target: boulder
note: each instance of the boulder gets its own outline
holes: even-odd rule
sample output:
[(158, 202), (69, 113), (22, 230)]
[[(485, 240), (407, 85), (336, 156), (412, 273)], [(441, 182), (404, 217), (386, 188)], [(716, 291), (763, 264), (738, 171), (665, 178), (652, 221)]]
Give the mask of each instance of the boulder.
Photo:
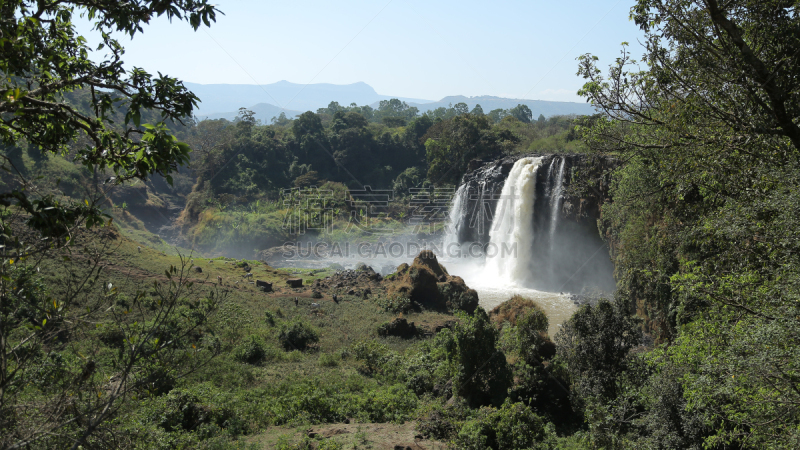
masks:
[(256, 287), (268, 292), (272, 291), (272, 288), (273, 284), (265, 281), (257, 280), (256, 281)]
[(291, 278), (286, 280), (287, 285), (292, 288), (302, 288), (303, 284), (303, 280), (300, 278)]
[(404, 338), (409, 338), (414, 337), (417, 333), (417, 329), (413, 321), (409, 323), (405, 318), (397, 318), (392, 321), (384, 323), (378, 327), (378, 334), (381, 336), (396, 336)]
[(388, 295), (407, 297), (413, 302), (429, 309), (444, 311), (461, 310), (472, 313), (478, 305), (478, 296), (476, 291), (467, 287), (463, 280), (459, 277), (450, 276), (445, 267), (439, 264), (435, 254), (429, 250), (421, 251), (410, 266), (404, 263), (398, 266), (396, 275), (388, 284), (386, 291)]
[(202, 268), (198, 266), (194, 266), (196, 267), (193, 267), (194, 272), (198, 273), (202, 273)]
[(449, 320), (447, 322), (446, 320), (443, 324), (437, 325), (434, 329), (434, 333), (438, 333), (445, 329), (453, 330), (455, 326), (455, 321)]

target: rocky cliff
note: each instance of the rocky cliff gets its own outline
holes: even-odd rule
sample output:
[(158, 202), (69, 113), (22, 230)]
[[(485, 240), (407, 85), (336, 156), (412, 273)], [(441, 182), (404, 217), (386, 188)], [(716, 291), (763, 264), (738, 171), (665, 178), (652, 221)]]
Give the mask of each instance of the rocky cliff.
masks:
[(456, 196), (454, 207), (458, 218), (451, 226), (453, 234), (459, 243), (478, 242), (485, 245), (490, 242), (490, 232), (498, 203), (520, 201), (501, 198), (500, 194), (511, 169), (518, 160), (525, 157), (542, 157), (537, 173), (533, 213), (533, 243), (530, 272), (533, 285), (544, 290), (581, 292), (593, 287), (612, 292), (614, 285), (611, 275), (613, 271), (607, 249), (599, 234), (597, 226), (602, 204), (610, 199), (609, 194), (611, 171), (620, 164), (616, 159), (587, 155), (563, 154), (522, 154), (491, 161), (472, 161)]

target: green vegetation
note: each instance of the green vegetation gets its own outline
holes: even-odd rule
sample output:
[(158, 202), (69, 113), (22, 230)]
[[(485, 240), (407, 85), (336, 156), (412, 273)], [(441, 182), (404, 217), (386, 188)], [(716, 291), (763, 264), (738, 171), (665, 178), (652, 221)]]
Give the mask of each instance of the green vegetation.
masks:
[[(602, 231), (613, 247), (619, 289), (614, 306), (599, 304), (596, 310), (579, 313), (568, 327), (559, 345), (573, 345), (577, 355), (563, 354), (584, 407), (591, 444), (598, 447), (743, 448), (793, 448), (798, 446), (798, 333), (798, 205), (800, 133), (800, 110), (795, 99), (798, 81), (796, 59), (799, 50), (797, 4), (784, 2), (664, 2), (640, 0), (631, 11), (633, 19), (645, 33), (644, 71), (625, 46), (605, 78), (591, 55), (581, 57), (580, 72), (586, 79), (582, 93), (605, 113), (579, 130), (592, 151), (616, 155), (628, 162), (614, 177), (613, 202), (604, 207)], [(634, 313), (641, 319), (641, 329), (656, 343), (651, 352), (630, 354), (632, 324), (622, 317)], [(613, 338), (602, 329), (617, 325)], [(594, 342), (584, 350), (574, 341)], [(587, 363), (596, 375), (584, 376)]]
[[(590, 54), (580, 58), (579, 72), (587, 81), (581, 91), (602, 113), (591, 117), (544, 117), (524, 106), (487, 112), (461, 103), (424, 114), (396, 99), (381, 102), (378, 108), (334, 103), (289, 121), (284, 115), (262, 125), (244, 108), (236, 120), (190, 121), (197, 99), (177, 80), (122, 68), (122, 48), (109, 31), (135, 35), (155, 15), (188, 22), (195, 29), (214, 20), (217, 10), (205, 1), (79, 3), (16, 1), (3, 3), (0, 131), (3, 148), (0, 181), (0, 448), (246, 448), (262, 444), (284, 449), (365, 448), (371, 438), (359, 427), (350, 436), (309, 434), (308, 427), (386, 424), (459, 449), (582, 448), (797, 448), (800, 444), (800, 354), (800, 231), (800, 126), (797, 4), (774, 1), (689, 2), (638, 0), (630, 14), (645, 35), (644, 71), (624, 48), (606, 77)], [(447, 273), (438, 263), (429, 272), (407, 266), (355, 295), (312, 290), (338, 269), (282, 271), (256, 259), (239, 259), (303, 233), (333, 243), (351, 220), (366, 218), (369, 204), (354, 194), (366, 184), (395, 192), (375, 223), (390, 232), (401, 230), (413, 208), (407, 190), (417, 186), (453, 187), (474, 161), (529, 151), (588, 152), (620, 159), (598, 228), (612, 250), (618, 288), (613, 298), (582, 306), (551, 339), (548, 318), (534, 301), (516, 296), (487, 315), (467, 286), (440, 281)], [(176, 220), (188, 247), (228, 255), (211, 259), (173, 250), (152, 231)], [(92, 20), (108, 59), (96, 62), (70, 20), (80, 13)], [(285, 224), (299, 216), (308, 220), (293, 230)], [(288, 287), (287, 279), (300, 275), (303, 287)], [(367, 230), (347, 234), (378, 242)], [(255, 279), (274, 285), (270, 292), (256, 288)], [(400, 323), (413, 332), (392, 336)], [(439, 296), (446, 305), (425, 305)]]

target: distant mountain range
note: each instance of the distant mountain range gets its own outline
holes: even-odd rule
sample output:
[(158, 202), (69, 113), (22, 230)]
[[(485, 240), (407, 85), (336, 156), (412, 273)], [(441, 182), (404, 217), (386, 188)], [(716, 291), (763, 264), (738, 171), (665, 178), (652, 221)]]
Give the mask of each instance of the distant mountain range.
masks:
[(381, 100), (397, 98), (417, 108), (422, 112), (463, 102), (471, 109), (479, 103), (486, 114), (495, 108), (508, 109), (524, 103), (532, 110), (535, 119), (540, 113), (546, 116), (572, 114), (591, 114), (595, 111), (590, 105), (583, 103), (512, 99), (490, 96), (469, 97), (461, 96), (450, 96), (437, 101), (381, 95), (370, 86), (362, 82), (345, 85), (323, 84), (325, 83), (304, 85), (281, 81), (276, 83), (263, 85), (210, 84), (185, 83), (186, 87), (196, 94), (201, 100), (196, 116), (201, 119), (212, 119), (223, 118), (231, 120), (237, 116), (239, 107), (246, 107), (256, 113), (256, 118), (267, 123), (283, 111), (290, 119), (306, 111), (315, 111), (328, 106), (331, 101), (335, 101), (344, 106), (348, 106), (352, 103), (371, 106), (377, 108)]
[(282, 111), (288, 116), (292, 117), (306, 111), (315, 111), (320, 108), (327, 107), (332, 100), (346, 106), (355, 103), (359, 105), (377, 104), (381, 100), (396, 98), (407, 102), (428, 103), (432, 100), (393, 97), (378, 94), (371, 86), (362, 82), (345, 85), (326, 84), (322, 83), (305, 85), (281, 81), (272, 84), (258, 85), (208, 84), (184, 83), (187, 87), (201, 99), (199, 110), (196, 114), (199, 118), (235, 118), (240, 107), (246, 107), (256, 112), (256, 117), (267, 122)]
[[(534, 120), (542, 113), (546, 118), (555, 115), (567, 115), (571, 114), (582, 115), (589, 115), (595, 112), (593, 107), (589, 103), (566, 102), (520, 99), (513, 99), (491, 96), (478, 96), (474, 97), (458, 96), (448, 96), (436, 102), (424, 103), (415, 103), (409, 102), (409, 105), (417, 107), (421, 113), (441, 107), (447, 108), (458, 103), (466, 103), (471, 111), (478, 103), (486, 114), (495, 109), (510, 109), (515, 107), (519, 104), (525, 104), (532, 110)], [(376, 103), (373, 107), (377, 107)]]

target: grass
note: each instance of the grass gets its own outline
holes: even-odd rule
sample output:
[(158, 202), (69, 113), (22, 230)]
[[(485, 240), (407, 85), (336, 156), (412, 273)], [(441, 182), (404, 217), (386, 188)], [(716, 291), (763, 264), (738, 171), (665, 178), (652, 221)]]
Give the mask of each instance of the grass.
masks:
[[(422, 339), (378, 338), (377, 326), (396, 317), (379, 306), (380, 291), (369, 299), (341, 294), (337, 305), (326, 292), (322, 299), (312, 299), (309, 285), (299, 289), (288, 288), (286, 278), (301, 276), (305, 281), (331, 276), (331, 269), (277, 269), (258, 261), (222, 257), (212, 258), (184, 255), (191, 265), (203, 269), (200, 273), (190, 270), (187, 274), (200, 290), (214, 288), (220, 276), (229, 296), (214, 317), (222, 352), (212, 363), (178, 381), (175, 389), (196, 400), (201, 410), (233, 415), (242, 421), (241, 433), (257, 435), (263, 430), (272, 437), (274, 424), (280, 424), (293, 435), (310, 425), (355, 418), (365, 422), (405, 421), (413, 417), (417, 407), (425, 403), (402, 385), (395, 386), (362, 373), (359, 364), (351, 355), (351, 347), (358, 342), (374, 340), (401, 354), (415, 349)], [(155, 281), (166, 282), (164, 270), (170, 266), (180, 266), (182, 259), (176, 254), (144, 246), (115, 229), (105, 229), (94, 232), (80, 232), (76, 237), (68, 259), (52, 257), (40, 262), (41, 275), (55, 298), (66, 293), (68, 273), (88, 274), (88, 254), (102, 254), (102, 270), (94, 288), (110, 283), (119, 290), (121, 296), (133, 296), (137, 290), (146, 290)], [(192, 447), (193, 432), (163, 432), (156, 419), (169, 413), (172, 404), (158, 397), (142, 402), (129, 411), (152, 437), (154, 448), (175, 446), (183, 438)], [(319, 332), (319, 342), (306, 351), (284, 351), (278, 341), (280, 324), (301, 318)], [(455, 317), (437, 312), (422, 311), (404, 315), (408, 320), (431, 328)], [(264, 356), (255, 365), (236, 359), (237, 349), (254, 339), (261, 344)], [(372, 429), (369, 437), (356, 439), (360, 444), (353, 446), (355, 432), (351, 432), (339, 443), (346, 448), (363, 448), (382, 442), (378, 431)], [(264, 293), (242, 276), (246, 273), (242, 266), (249, 266), (254, 278), (274, 283), (277, 292)], [(111, 348), (101, 350), (98, 354), (111, 355)], [(322, 304), (320, 308), (311, 308), (311, 302)], [(268, 321), (266, 311), (271, 312), (272, 322)], [(252, 444), (261, 445), (260, 439)]]

